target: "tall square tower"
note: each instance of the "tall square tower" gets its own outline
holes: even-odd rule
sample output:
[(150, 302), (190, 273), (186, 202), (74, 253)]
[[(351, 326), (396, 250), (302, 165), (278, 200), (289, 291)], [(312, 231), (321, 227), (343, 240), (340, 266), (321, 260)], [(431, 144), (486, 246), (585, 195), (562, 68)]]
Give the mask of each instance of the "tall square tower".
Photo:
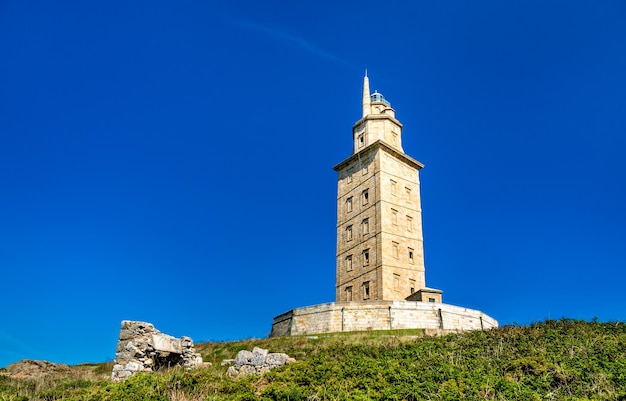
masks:
[(369, 330), (428, 329), (441, 334), (449, 332), (482, 329), (498, 326), (498, 321), (479, 311), (442, 303), (442, 291), (426, 287), (424, 261), (419, 174), (422, 164), (404, 153), (402, 146), (402, 125), (395, 117), (395, 111), (380, 93), (370, 94), (367, 73), (363, 85), (362, 117), (353, 125), (353, 154), (333, 168), (338, 173), (336, 279), (336, 302), (327, 303), (292, 309), (275, 317), (269, 337)]
[(333, 168), (338, 174), (336, 289), (336, 302), (365, 302), (373, 300), (422, 300), (417, 293), (433, 291), (426, 288), (423, 245), (419, 171), (424, 165), (405, 154), (402, 148), (402, 125), (395, 117), (395, 111), (381, 93), (370, 94), (369, 81), (366, 74), (363, 86), (362, 117), (353, 126), (353, 154)]

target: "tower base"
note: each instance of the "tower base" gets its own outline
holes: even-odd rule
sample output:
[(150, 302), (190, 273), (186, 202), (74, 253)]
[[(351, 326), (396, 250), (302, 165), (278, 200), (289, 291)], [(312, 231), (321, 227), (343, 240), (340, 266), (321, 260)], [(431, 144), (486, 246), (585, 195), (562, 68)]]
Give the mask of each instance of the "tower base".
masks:
[(275, 317), (273, 321), (270, 337), (297, 335), (306, 335), (326, 333), (377, 330), (418, 329), (424, 329), (434, 334), (441, 334), (452, 332), (487, 329), (498, 327), (498, 321), (480, 311), (443, 303), (406, 301), (372, 301), (367, 303), (357, 302), (334, 302), (303, 307), (294, 309)]

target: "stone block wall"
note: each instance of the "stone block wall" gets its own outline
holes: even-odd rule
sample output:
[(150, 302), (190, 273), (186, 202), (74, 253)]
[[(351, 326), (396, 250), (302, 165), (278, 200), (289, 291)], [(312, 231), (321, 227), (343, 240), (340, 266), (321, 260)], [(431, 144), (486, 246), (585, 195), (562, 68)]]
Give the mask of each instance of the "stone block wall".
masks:
[(367, 303), (356, 302), (344, 303), (328, 303), (299, 308), (278, 316), (274, 320), (270, 337), (293, 335), (304, 335), (347, 331), (387, 330), (404, 329), (427, 329), (429, 333), (442, 333), (486, 329), (498, 327), (498, 321), (480, 311), (442, 303), (402, 301), (372, 301)]

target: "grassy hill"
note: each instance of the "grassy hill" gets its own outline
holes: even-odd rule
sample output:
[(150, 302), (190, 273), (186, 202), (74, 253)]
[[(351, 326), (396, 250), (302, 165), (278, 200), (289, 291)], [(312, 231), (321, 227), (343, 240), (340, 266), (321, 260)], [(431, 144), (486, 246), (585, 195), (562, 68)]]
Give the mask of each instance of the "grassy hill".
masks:
[[(188, 371), (179, 368), (148, 374), (139, 374), (117, 385), (103, 378), (112, 369), (110, 364), (74, 368), (83, 372), (50, 379), (27, 380), (0, 376), (0, 400), (155, 400), (189, 401), (204, 400), (488, 400), (626, 400), (626, 324), (619, 322), (601, 323), (563, 319), (546, 321), (526, 326), (508, 326), (493, 330), (453, 334), (442, 337), (425, 337), (417, 330), (333, 334), (308, 337), (298, 337), (197, 344), (205, 361), (214, 362), (211, 368)], [(255, 346), (266, 348), (273, 352), (285, 352), (298, 359), (297, 363), (281, 367), (260, 377), (233, 380), (225, 376), (226, 367), (220, 366), (221, 360), (234, 357), (240, 349), (251, 349)]]

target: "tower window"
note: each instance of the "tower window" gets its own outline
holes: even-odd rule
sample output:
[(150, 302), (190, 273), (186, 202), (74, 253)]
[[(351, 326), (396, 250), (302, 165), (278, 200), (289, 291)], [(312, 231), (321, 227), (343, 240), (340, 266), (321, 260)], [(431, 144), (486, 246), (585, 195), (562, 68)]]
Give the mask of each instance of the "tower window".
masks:
[(365, 139), (364, 134), (360, 134), (358, 137), (358, 144), (359, 148), (363, 147), (365, 144)]
[(369, 234), (369, 218), (367, 218), (362, 221), (362, 234), (364, 235)]
[(397, 182), (393, 180), (390, 180), (390, 190), (392, 195), (395, 196), (396, 196), (396, 186)]
[(345, 203), (346, 212), (352, 212), (352, 210), (353, 204), (352, 206), (353, 201), (353, 197), (350, 197), (346, 199), (346, 205)]
[(406, 217), (407, 219), (407, 230), (408, 232), (412, 232), (413, 230), (413, 219), (412, 217), (407, 215)]
[(408, 248), (408, 253), (409, 263), (413, 264), (414, 262), (414, 250), (412, 248)]
[(391, 219), (393, 225), (397, 225), (398, 224), (398, 220), (397, 215), (398, 214), (397, 210), (393, 209), (391, 209), (392, 214)]
[(346, 227), (346, 241), (351, 241), (353, 238), (353, 227), (354, 226), (350, 225)]
[(409, 279), (410, 292), (412, 295), (415, 291), (415, 280), (413, 279)]
[(363, 266), (368, 266), (370, 261), (369, 249), (367, 249), (362, 252), (363, 260)]
[(362, 191), (362, 205), (367, 205), (369, 201), (369, 194), (368, 189), (366, 189)]
[(365, 165), (362, 170), (362, 175), (364, 175), (368, 174), (369, 168), (368, 170), (368, 165)]
[(411, 189), (407, 187), (405, 187), (406, 200), (407, 202), (411, 202), (412, 201), (411, 196)]
[(393, 145), (397, 145), (398, 143), (398, 135), (395, 133), (393, 133), (392, 137), (392, 141)]
[(351, 302), (353, 300), (352, 291), (353, 286), (349, 286), (345, 288), (346, 296), (346, 301)]
[(399, 291), (400, 289), (400, 275), (396, 274), (393, 275), (394, 283), (394, 289), (395, 291)]
[(350, 183), (352, 183), (352, 173), (349, 173), (346, 178), (346, 182), (349, 184)]
[(363, 283), (363, 299), (365, 300), (370, 298), (370, 285), (369, 281), (367, 281)]
[(352, 255), (347, 255), (345, 259), (345, 263), (346, 271), (352, 271), (353, 267), (352, 260)]
[(392, 254), (394, 258), (398, 258), (399, 256), (399, 243), (397, 242), (392, 242)]

